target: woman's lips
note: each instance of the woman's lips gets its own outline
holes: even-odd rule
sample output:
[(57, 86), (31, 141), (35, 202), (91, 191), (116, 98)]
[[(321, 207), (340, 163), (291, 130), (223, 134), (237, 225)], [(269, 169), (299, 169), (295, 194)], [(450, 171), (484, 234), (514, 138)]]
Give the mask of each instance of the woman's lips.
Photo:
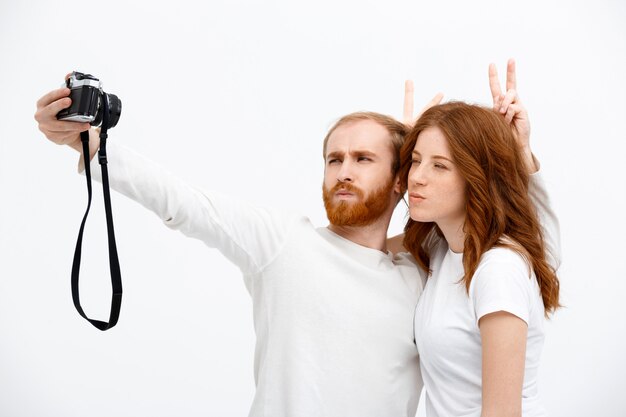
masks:
[(415, 193), (413, 192), (409, 194), (409, 201), (415, 203), (419, 203), (425, 200), (425, 197), (418, 193)]

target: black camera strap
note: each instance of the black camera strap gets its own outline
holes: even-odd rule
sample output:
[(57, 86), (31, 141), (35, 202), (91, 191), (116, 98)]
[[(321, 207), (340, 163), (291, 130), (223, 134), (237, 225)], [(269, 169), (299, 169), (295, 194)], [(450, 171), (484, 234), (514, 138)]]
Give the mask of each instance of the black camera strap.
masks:
[(92, 197), (92, 187), (90, 167), (89, 132), (85, 131), (80, 134), (82, 144), (88, 192), (88, 205), (81, 224), (74, 255), (71, 276), (71, 284), (73, 303), (79, 314), (99, 330), (105, 331), (115, 326), (118, 321), (122, 297), (122, 286), (120, 269), (115, 239), (111, 207), (107, 165), (106, 145), (107, 135), (107, 129), (109, 122), (109, 107), (108, 98), (104, 94), (103, 101), (103, 118), (100, 135), (100, 144), (98, 152), (98, 159), (101, 167), (108, 237), (109, 260), (112, 289), (112, 297), (109, 321), (105, 322), (88, 318), (80, 305), (79, 288), (79, 275), (81, 256), (82, 239), (85, 223), (90, 209)]

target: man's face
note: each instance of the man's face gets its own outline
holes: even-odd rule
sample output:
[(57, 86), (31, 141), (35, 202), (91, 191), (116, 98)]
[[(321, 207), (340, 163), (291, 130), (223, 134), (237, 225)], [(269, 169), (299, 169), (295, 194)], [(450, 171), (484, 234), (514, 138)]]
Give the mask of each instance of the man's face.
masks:
[(391, 174), (394, 155), (389, 132), (384, 127), (373, 121), (362, 120), (347, 123), (336, 128), (328, 139), (325, 158), (325, 175), (323, 189), (324, 203), (330, 223), (339, 226), (364, 226), (372, 223), (386, 213), (390, 215), (398, 199), (400, 188), (399, 181)]

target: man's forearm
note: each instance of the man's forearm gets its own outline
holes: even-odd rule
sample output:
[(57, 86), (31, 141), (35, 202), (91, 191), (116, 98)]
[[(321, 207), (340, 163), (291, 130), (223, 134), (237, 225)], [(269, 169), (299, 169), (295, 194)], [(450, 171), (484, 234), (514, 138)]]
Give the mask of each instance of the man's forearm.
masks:
[[(167, 227), (181, 232), (185, 235), (203, 241), (207, 246), (216, 248), (245, 272), (257, 271), (259, 266), (265, 265), (281, 249), (289, 227), (293, 224), (296, 219), (245, 204), (230, 197), (202, 191), (190, 185), (157, 164), (128, 148), (113, 142), (107, 146), (109, 183), (111, 188), (140, 204), (157, 215)], [(94, 180), (102, 182), (100, 166), (97, 159), (90, 162), (91, 174)], [(78, 171), (84, 174), (84, 169)]]

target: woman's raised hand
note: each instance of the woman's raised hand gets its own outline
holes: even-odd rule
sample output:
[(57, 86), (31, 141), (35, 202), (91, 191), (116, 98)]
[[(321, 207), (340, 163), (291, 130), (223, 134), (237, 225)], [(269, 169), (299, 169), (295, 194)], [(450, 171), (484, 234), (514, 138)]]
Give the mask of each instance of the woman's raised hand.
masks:
[(536, 172), (536, 168), (530, 147), (530, 123), (527, 111), (520, 99), (517, 90), (515, 60), (509, 59), (507, 64), (506, 91), (502, 91), (495, 64), (489, 64), (489, 82), (493, 103), (493, 110), (503, 116), (505, 120), (510, 126), (524, 157), (530, 172)]
[(417, 116), (413, 116), (414, 108), (414, 85), (412, 80), (406, 80), (405, 84), (403, 116), (403, 123), (410, 127), (412, 127), (415, 123), (421, 114), (431, 107), (438, 105), (442, 101), (443, 95), (442, 93), (438, 93), (425, 105)]

